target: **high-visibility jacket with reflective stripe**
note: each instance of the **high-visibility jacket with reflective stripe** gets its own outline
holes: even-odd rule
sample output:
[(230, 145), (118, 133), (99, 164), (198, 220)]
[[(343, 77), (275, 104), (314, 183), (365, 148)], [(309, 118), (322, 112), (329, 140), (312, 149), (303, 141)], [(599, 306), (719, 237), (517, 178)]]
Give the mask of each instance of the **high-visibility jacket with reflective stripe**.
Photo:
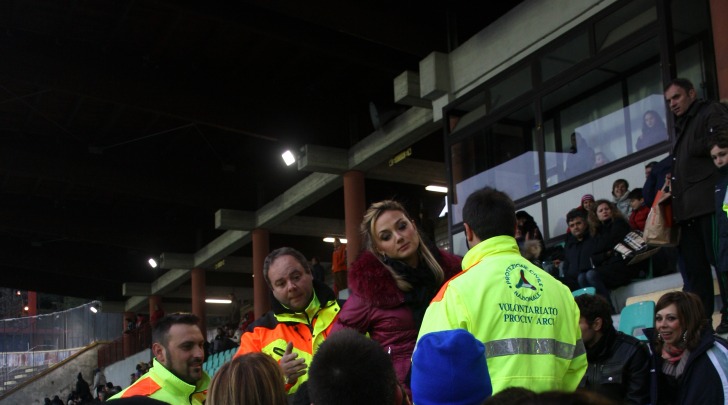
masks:
[(508, 387), (517, 386), (540, 392), (550, 390), (575, 391), (588, 366), (579, 326), (579, 310), (569, 289), (560, 282), (522, 257), (514, 238), (509, 236), (498, 236), (479, 243), (468, 252), (462, 261), (463, 271), (445, 283), (427, 309), (418, 338), (430, 332), (459, 328), (467, 330), (485, 344), (487, 362), (494, 394)]
[[(249, 326), (247, 330), (241, 337), (240, 346), (234, 357), (251, 352), (261, 352), (269, 354), (278, 362), (283, 357), (288, 341), (293, 342), (293, 352), (297, 353), (299, 358), (304, 359), (306, 365), (310, 366), (313, 356), (328, 335), (340, 310), (339, 303), (335, 300), (333, 291), (327, 286), (314, 280), (314, 297), (305, 312), (293, 313), (274, 299), (272, 303), (272, 310)], [(295, 393), (300, 385), (307, 380), (308, 375), (304, 374), (288, 391), (288, 395)]]
[(179, 405), (184, 404), (197, 405), (201, 405), (205, 402), (207, 390), (210, 382), (210, 377), (202, 370), (203, 378), (195, 385), (191, 385), (181, 380), (173, 374), (155, 359), (153, 361), (153, 367), (130, 386), (109, 399), (110, 400), (135, 396), (144, 396), (171, 404)]

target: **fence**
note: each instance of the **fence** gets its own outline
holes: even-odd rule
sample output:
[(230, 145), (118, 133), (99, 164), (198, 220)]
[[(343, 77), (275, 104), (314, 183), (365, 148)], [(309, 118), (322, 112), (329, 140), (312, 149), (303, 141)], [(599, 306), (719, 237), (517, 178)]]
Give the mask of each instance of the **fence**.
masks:
[(67, 358), (82, 348), (96, 341), (106, 341), (115, 339), (123, 333), (123, 316), (119, 313), (105, 313), (100, 311), (100, 303), (95, 301), (78, 307), (64, 311), (29, 317), (0, 320), (0, 382), (3, 389), (24, 379)]

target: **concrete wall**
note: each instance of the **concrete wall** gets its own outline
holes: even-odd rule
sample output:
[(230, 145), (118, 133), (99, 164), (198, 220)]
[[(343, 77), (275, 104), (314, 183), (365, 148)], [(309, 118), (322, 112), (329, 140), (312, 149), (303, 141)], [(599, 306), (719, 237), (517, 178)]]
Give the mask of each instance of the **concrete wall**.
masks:
[(43, 404), (45, 396), (52, 399), (54, 395), (58, 395), (65, 403), (68, 396), (75, 388), (78, 373), (81, 372), (85, 380), (91, 385), (93, 378), (93, 370), (97, 367), (98, 361), (98, 354), (97, 356), (98, 345), (95, 344), (74, 355), (62, 362), (56, 367), (36, 378), (30, 383), (24, 387), (10, 394), (0, 401), (3, 404), (21, 404), (26, 405)]

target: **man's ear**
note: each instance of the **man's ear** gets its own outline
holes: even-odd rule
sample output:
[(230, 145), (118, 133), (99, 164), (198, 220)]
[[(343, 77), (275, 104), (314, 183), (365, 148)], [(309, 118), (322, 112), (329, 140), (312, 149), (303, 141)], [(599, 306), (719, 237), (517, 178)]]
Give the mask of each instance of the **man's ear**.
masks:
[(600, 317), (596, 317), (593, 323), (592, 328), (594, 330), (600, 332), (602, 332), (603, 324), (603, 319)]
[(472, 243), (474, 241), (475, 235), (472, 229), (467, 223), (463, 223), (465, 230), (466, 239), (468, 242), (469, 246), (474, 246), (476, 244)]
[(164, 347), (164, 346), (159, 343), (155, 342), (152, 346), (152, 352), (157, 361), (162, 364), (166, 364), (166, 351)]
[(690, 89), (688, 92), (688, 96), (692, 99), (696, 99), (697, 97), (697, 93), (695, 89)]

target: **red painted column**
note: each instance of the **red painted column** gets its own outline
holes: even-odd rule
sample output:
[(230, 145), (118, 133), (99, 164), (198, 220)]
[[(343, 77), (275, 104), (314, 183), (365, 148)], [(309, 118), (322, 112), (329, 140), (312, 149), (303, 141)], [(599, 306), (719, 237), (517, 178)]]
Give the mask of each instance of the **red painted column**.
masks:
[(350, 171), (343, 174), (345, 214), (345, 230), (347, 242), (347, 255), (348, 269), (356, 259), (363, 247), (362, 242), (361, 235), (359, 231), (361, 222), (365, 211), (365, 192), (364, 173), (359, 171)]
[(264, 229), (256, 229), (252, 231), (253, 280), (254, 296), (254, 315), (256, 320), (270, 310), (269, 288), (265, 280), (263, 273), (263, 266), (265, 258), (270, 252), (269, 231)]
[(206, 318), (205, 301), (206, 297), (205, 292), (205, 270), (200, 268), (191, 269), (191, 279), (192, 285), (191, 289), (192, 313), (196, 315), (200, 318), (200, 328), (204, 337), (206, 337)]
[(37, 292), (32, 291), (28, 291), (27, 295), (28, 299), (27, 303), (28, 307), (27, 316), (33, 316), (37, 315)]
[(714, 47), (716, 62), (717, 77), (719, 89), (720, 100), (728, 98), (728, 27), (725, 23), (728, 19), (728, 3), (724, 0), (710, 0), (710, 10), (713, 34)]
[(135, 314), (132, 312), (124, 312), (124, 323), (123, 330), (125, 331), (122, 335), (122, 354), (124, 358), (128, 357), (135, 354), (134, 348), (134, 344), (135, 336), (134, 332), (128, 330), (128, 323), (127, 319), (130, 319), (134, 324), (135, 318)]

